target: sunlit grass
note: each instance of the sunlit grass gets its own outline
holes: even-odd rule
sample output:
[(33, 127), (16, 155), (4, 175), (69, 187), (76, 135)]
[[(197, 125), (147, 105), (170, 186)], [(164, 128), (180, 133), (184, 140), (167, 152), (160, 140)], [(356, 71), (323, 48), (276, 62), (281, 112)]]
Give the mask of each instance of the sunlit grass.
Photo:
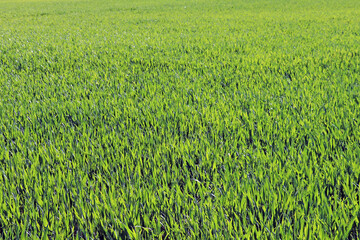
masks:
[(213, 238), (268, 239), (334, 239), (359, 238), (360, 110), (360, 27), (359, 23), (360, 7), (358, 1), (148, 1), (4, 1), (0, 2), (0, 238), (8, 239), (23, 238), (142, 238), (209, 239)]

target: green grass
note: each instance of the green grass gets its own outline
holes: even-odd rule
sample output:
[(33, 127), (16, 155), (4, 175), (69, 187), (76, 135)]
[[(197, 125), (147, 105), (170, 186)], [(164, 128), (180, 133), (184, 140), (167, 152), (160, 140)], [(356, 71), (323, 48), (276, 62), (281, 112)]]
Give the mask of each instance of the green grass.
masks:
[(0, 238), (103, 239), (121, 238), (142, 239), (210, 239), (214, 238), (259, 239), (335, 239), (360, 238), (360, 34), (360, 0), (324, 1), (208, 0), (98, 1), (54, 0), (34, 1), (0, 1)]

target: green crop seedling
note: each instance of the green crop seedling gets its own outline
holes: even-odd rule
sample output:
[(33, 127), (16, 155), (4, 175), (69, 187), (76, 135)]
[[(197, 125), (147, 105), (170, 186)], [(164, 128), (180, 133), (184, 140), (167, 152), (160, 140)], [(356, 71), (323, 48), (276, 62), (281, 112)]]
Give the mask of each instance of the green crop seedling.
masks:
[(356, 0), (254, 0), (148, 0), (108, 0), (0, 0), (0, 238), (7, 239), (360, 239), (360, 104), (360, 1)]

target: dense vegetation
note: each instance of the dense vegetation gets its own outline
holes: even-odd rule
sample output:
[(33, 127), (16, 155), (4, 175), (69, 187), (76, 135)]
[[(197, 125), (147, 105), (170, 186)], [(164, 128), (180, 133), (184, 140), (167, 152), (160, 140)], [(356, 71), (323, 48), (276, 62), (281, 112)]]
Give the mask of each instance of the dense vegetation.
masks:
[(354, 0), (289, 0), (222, 0), (174, 0), (130, 1), (68, 0), (20, 1), (0, 0), (0, 238), (8, 239), (23, 238), (84, 238), (88, 239), (115, 238), (173, 238), (308, 239), (343, 239), (360, 237), (360, 81), (360, 1)]

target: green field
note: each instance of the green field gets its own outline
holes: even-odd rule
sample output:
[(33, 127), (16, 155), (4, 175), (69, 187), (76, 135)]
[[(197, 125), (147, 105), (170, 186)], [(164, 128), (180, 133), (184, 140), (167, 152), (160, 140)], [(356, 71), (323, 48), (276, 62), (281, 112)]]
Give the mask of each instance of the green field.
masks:
[(360, 239), (360, 1), (356, 0), (113, 0), (0, 0), (0, 239), (256, 239)]

